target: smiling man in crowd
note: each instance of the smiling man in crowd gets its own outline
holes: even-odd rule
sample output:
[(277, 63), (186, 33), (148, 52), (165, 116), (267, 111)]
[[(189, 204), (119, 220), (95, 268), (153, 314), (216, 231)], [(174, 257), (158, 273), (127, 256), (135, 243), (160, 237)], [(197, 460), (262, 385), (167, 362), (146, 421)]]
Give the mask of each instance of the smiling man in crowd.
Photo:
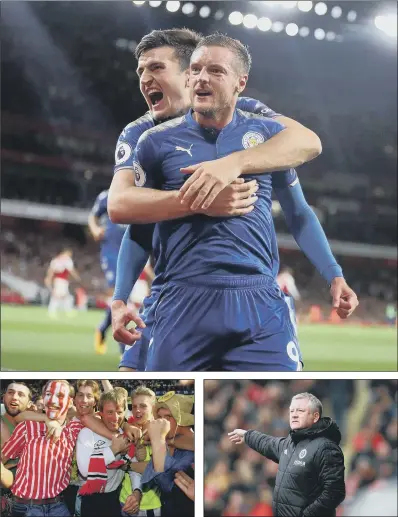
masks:
[(17, 425), (9, 440), (5, 443), (2, 449), (2, 459), (4, 463), (11, 458), (19, 458), (15, 479), (11, 489), (13, 494), (13, 514), (17, 516), (33, 517), (39, 514), (55, 517), (69, 517), (70, 513), (62, 498), (61, 493), (68, 485), (70, 477), (70, 470), (73, 453), (78, 434), (83, 426), (81, 422), (75, 421), (66, 424), (66, 418), (68, 410), (72, 403), (74, 394), (73, 387), (65, 380), (53, 380), (47, 382), (43, 391), (45, 414), (49, 420), (58, 422), (62, 427), (62, 432), (56, 444), (46, 438), (47, 430), (45, 422), (25, 421)]

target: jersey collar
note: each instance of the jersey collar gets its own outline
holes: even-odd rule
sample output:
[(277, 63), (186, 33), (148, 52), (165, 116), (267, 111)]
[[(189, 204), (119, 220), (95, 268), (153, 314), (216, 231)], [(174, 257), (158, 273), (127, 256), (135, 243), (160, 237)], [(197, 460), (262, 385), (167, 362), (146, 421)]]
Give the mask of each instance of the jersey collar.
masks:
[(194, 119), (193, 114), (194, 112), (192, 107), (187, 114), (186, 119), (189, 126), (195, 129), (198, 129), (207, 134), (214, 135), (212, 136), (218, 135), (223, 131), (227, 131), (234, 128), (238, 122), (238, 116), (237, 111), (235, 108), (232, 121), (226, 126), (220, 130), (215, 128), (202, 126)]

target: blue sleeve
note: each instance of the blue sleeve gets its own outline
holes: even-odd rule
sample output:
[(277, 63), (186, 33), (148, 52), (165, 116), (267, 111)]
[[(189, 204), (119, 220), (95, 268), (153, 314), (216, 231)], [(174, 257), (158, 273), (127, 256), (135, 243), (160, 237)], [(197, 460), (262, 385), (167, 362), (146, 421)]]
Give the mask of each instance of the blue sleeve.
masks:
[(139, 277), (145, 266), (149, 257), (149, 252), (134, 240), (131, 239), (130, 234), (130, 228), (127, 228), (122, 240), (118, 255), (116, 277), (115, 288), (113, 298), (113, 300), (123, 300), (126, 304), (133, 287)]
[(188, 469), (194, 461), (194, 453), (191, 451), (181, 451), (180, 449), (178, 456), (171, 456), (167, 452), (165, 463), (164, 472), (155, 472), (152, 458), (147, 466), (142, 476), (142, 485), (146, 484), (150, 487), (155, 485), (165, 492), (170, 492), (173, 488), (175, 474), (179, 471), (183, 471)]
[(249, 112), (259, 114), (265, 117), (270, 118), (274, 118), (282, 115), (274, 111), (269, 107), (258, 100), (247, 97), (239, 97), (237, 103), (237, 108)]
[(271, 138), (277, 134), (285, 129), (286, 129), (284, 125), (276, 121), (264, 117), (264, 120), (257, 119), (261, 122), (263, 128), (267, 131), (269, 138)]
[(114, 173), (123, 168), (132, 168), (133, 164), (133, 152), (141, 135), (144, 133), (145, 129), (142, 124), (133, 124), (128, 124), (119, 137), (116, 146), (115, 157)]
[(97, 197), (91, 212), (94, 216), (98, 218), (102, 216), (105, 213), (107, 213), (107, 205), (108, 193), (106, 192), (101, 192)]
[(336, 277), (343, 277), (342, 269), (338, 264), (331, 250), (327, 239), (323, 229), (316, 215), (306, 201), (295, 171), (292, 169), (289, 171), (276, 173), (272, 175), (272, 180), (274, 189), (276, 196), (280, 203), (288, 226), (299, 247), (330, 286), (332, 280)]

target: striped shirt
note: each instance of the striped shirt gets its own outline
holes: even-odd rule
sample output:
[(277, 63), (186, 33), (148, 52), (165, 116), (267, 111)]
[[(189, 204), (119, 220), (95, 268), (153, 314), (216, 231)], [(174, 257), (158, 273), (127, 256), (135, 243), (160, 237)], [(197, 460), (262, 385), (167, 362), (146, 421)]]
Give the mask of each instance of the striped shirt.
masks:
[(7, 458), (20, 458), (18, 465), (14, 483), (11, 489), (14, 496), (26, 499), (42, 499), (53, 498), (60, 494), (69, 484), (72, 458), (74, 449), (79, 432), (84, 426), (79, 422), (71, 422), (63, 428), (60, 438), (55, 444), (46, 438), (47, 429), (45, 423), (39, 422), (27, 421), (19, 424), (15, 429), (11, 437), (3, 446), (2, 455)]

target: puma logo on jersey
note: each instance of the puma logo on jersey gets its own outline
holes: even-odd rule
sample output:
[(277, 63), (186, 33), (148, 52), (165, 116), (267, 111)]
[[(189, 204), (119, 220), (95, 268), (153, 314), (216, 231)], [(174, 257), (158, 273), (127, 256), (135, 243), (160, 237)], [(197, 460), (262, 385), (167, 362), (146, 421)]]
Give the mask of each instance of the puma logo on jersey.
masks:
[(193, 145), (192, 143), (189, 149), (184, 148), (180, 146), (176, 146), (175, 150), (177, 151), (181, 151), (186, 152), (192, 157), (191, 149)]

